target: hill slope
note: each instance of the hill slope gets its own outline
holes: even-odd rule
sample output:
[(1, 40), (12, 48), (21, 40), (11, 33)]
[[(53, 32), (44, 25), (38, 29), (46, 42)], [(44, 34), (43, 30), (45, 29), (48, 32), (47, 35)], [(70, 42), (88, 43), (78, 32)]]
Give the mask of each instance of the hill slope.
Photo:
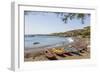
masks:
[(52, 35), (61, 36), (65, 37), (78, 36), (86, 37), (90, 37), (90, 26), (86, 26), (88, 27), (84, 27), (83, 29), (78, 29), (69, 31), (57, 33), (53, 33)]

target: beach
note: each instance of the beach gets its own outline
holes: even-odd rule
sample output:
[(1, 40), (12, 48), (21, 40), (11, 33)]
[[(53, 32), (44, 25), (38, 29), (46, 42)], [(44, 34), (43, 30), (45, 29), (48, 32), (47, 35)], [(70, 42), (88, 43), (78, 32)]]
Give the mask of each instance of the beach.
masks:
[(25, 62), (36, 61), (43, 61), (60, 60), (65, 60), (82, 59), (90, 59), (91, 48), (90, 46), (91, 30), (90, 21), (91, 15), (88, 13), (80, 13), (60, 12), (54, 12), (32, 11), (24, 11), (25, 18), (25, 22), (24, 39), (24, 60)]
[[(43, 55), (43, 50), (39, 51), (36, 51), (28, 53), (24, 53), (25, 55), (30, 54), (30, 57), (28, 58), (24, 58), (24, 61), (28, 61), (26, 62), (31, 61), (44, 61), (48, 60), (49, 62), (49, 60), (45, 55), (44, 53)], [(68, 56), (64, 57), (56, 56), (58, 59), (59, 60), (67, 60), (80, 59), (89, 59), (90, 57), (90, 52), (86, 52), (81, 54), (83, 55), (81, 56), (74, 55), (72, 56)]]
[[(57, 46), (53, 47), (55, 46), (51, 47), (52, 46), (46, 46), (35, 48), (37, 49), (29, 48), (31, 49), (27, 48), (24, 50), (24, 60), (25, 62), (38, 61), (43, 61), (58, 60), (66, 60), (81, 59), (89, 59), (90, 57), (90, 47), (88, 47), (90, 44), (89, 39), (74, 38), (75, 39), (73, 43), (68, 44), (61, 46), (62, 45)], [(57, 51), (59, 51), (59, 48), (61, 52), (60, 53), (56, 52), (55, 53), (55, 49)], [(64, 52), (61, 51), (61, 49), (62, 47)], [(45, 51), (48, 51), (48, 53), (45, 53)], [(64, 56), (61, 55), (65, 54), (64, 55)], [(56, 59), (53, 58), (56, 57)], [(75, 50), (70, 50), (73, 49)], [(66, 53), (67, 51), (67, 55)], [(66, 49), (67, 48), (69, 49)], [(52, 56), (54, 57), (51, 57)]]

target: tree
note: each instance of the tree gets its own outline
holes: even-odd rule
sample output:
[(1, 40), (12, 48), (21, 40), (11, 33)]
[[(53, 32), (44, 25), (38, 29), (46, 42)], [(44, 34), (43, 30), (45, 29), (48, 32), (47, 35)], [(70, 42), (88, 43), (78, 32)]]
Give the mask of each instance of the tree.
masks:
[(80, 19), (83, 25), (84, 23), (85, 17), (90, 16), (90, 14), (78, 13), (65, 13), (61, 12), (63, 13), (58, 12), (55, 14), (59, 15), (64, 23), (67, 23), (68, 19), (72, 20), (76, 18), (76, 19)]
[(25, 10), (24, 15), (29, 15), (30, 14), (35, 15), (40, 14), (44, 15), (49, 13), (53, 13), (60, 17), (63, 22), (66, 23), (67, 23), (68, 20), (71, 19), (69, 20), (77, 19), (81, 20), (81, 23), (84, 24), (85, 20), (86, 17), (89, 16), (90, 16), (90, 14), (84, 13), (73, 13), (59, 12), (49, 12), (35, 11), (26, 11)]

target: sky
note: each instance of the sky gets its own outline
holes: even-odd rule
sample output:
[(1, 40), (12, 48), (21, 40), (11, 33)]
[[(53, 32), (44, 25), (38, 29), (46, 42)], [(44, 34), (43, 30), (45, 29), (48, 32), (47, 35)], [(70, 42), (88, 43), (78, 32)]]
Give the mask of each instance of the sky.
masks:
[(59, 16), (57, 16), (57, 14), (50, 12), (47, 13), (43, 12), (37, 12), (31, 11), (33, 12), (28, 12), (26, 15), (24, 12), (25, 21), (24, 19), (25, 27), (25, 34), (49, 34), (59, 32), (63, 32), (72, 30), (77, 29), (82, 29), (83, 27), (90, 26), (90, 16), (86, 17), (85, 19), (85, 23), (83, 24), (82, 25), (81, 20), (76, 19), (70, 20), (69, 19), (67, 23), (64, 23)]

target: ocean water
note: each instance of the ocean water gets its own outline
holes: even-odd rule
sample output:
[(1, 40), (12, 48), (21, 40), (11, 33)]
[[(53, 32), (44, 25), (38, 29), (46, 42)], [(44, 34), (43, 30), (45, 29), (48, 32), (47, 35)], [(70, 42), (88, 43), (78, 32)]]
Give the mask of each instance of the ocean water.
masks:
[[(25, 49), (28, 49), (28, 48), (38, 48), (38, 47), (43, 47), (46, 46), (46, 47), (50, 47), (51, 46), (53, 47), (54, 46), (64, 45), (64, 44), (67, 44), (73, 41), (70, 37), (58, 37), (58, 36), (25, 36), (25, 38), (24, 38), (24, 47), (25, 47)], [(37, 42), (38, 42), (38, 43)], [(35, 44), (34, 43), (35, 43)], [(37, 43), (37, 44), (36, 43)]]

